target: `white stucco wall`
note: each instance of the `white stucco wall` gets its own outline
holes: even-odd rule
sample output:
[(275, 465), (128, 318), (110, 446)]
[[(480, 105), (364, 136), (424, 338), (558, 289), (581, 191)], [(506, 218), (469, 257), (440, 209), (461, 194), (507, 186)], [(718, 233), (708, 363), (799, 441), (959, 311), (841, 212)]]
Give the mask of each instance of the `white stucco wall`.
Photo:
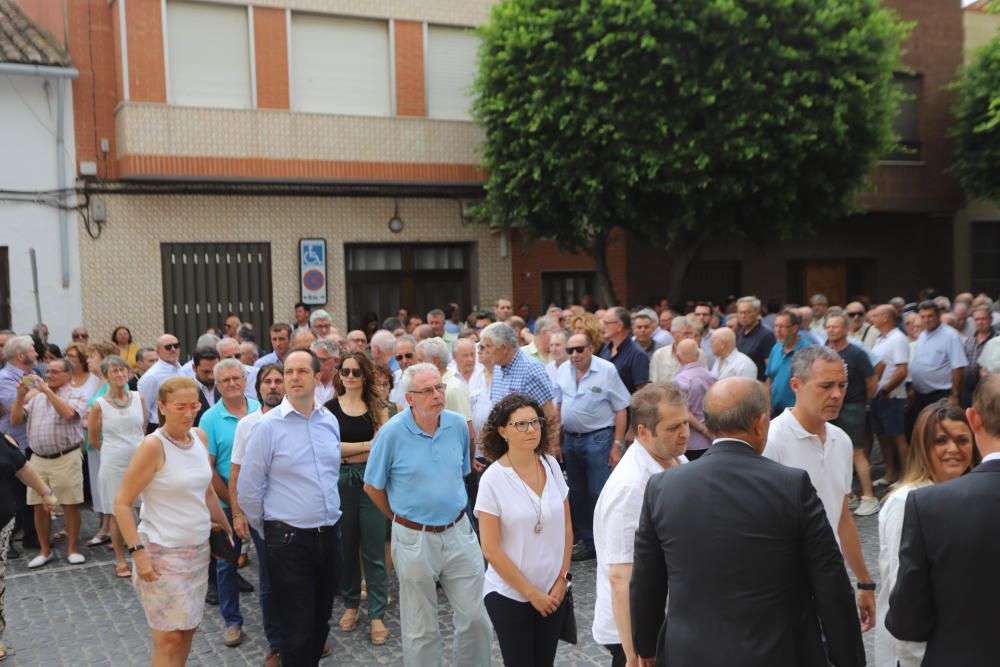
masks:
[[(68, 288), (63, 286), (59, 239), (60, 217), (58, 209), (36, 203), (4, 201), (4, 196), (0, 194), (0, 245), (8, 248), (10, 267), (12, 328), (19, 333), (30, 333), (36, 319), (29, 255), (30, 247), (36, 249), (42, 318), (50, 332), (50, 341), (64, 347), (69, 341), (72, 328), (81, 324), (82, 316), (77, 216), (73, 213), (68, 214), (69, 253), (70, 265)], [(58, 186), (56, 146), (57, 140), (58, 80), (53, 77), (0, 73), (0, 190), (55, 190)], [(75, 181), (75, 144), (70, 83), (66, 82), (63, 166), (66, 174), (65, 183), (71, 188)]]

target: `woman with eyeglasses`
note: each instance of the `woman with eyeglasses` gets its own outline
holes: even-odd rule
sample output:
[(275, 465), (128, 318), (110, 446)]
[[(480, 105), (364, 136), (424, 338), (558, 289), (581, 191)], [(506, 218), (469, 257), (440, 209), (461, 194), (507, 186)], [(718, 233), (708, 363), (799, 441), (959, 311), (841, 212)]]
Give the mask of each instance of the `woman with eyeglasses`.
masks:
[(118, 348), (117, 354), (126, 361), (130, 370), (134, 370), (137, 365), (137, 354), (140, 348), (138, 344), (134, 343), (132, 335), (129, 329), (124, 326), (118, 326), (112, 331), (111, 340)]
[(377, 390), (375, 373), (371, 362), (363, 352), (352, 351), (343, 356), (336, 384), (336, 396), (324, 405), (339, 421), (341, 442), (341, 467), (338, 487), (342, 514), (339, 522), (344, 556), (341, 579), (341, 591), (345, 601), (345, 611), (339, 622), (342, 631), (349, 632), (357, 628), (362, 584), (361, 560), (364, 560), (364, 572), (367, 590), (367, 613), (370, 623), (370, 641), (375, 645), (383, 645), (389, 635), (383, 620), (388, 597), (388, 576), (386, 570), (384, 543), (387, 519), (363, 490), (365, 469), (375, 434), (388, 417), (388, 412)]
[[(200, 408), (199, 390), (194, 380), (179, 376), (166, 379), (158, 389), (159, 428), (143, 439), (132, 458), (121, 481), (114, 502), (115, 517), (134, 565), (132, 580), (143, 606), (153, 639), (152, 665), (184, 665), (190, 650), (194, 633), (202, 619), (208, 585), (209, 539), (213, 525), (224, 531), (232, 542), (232, 529), (212, 486), (212, 473), (205, 431), (192, 425)], [(132, 507), (141, 493), (142, 501), (138, 528), (132, 513)]]
[(546, 453), (548, 446), (546, 418), (535, 400), (525, 394), (514, 393), (498, 401), (490, 414), (482, 436), (482, 445), (487, 457), (494, 462), (482, 475), (475, 507), (483, 553), (489, 564), (485, 577), (484, 602), (498, 637), (505, 666), (553, 666), (559, 637), (567, 611), (565, 600), (573, 540), (567, 487), (557, 461)]

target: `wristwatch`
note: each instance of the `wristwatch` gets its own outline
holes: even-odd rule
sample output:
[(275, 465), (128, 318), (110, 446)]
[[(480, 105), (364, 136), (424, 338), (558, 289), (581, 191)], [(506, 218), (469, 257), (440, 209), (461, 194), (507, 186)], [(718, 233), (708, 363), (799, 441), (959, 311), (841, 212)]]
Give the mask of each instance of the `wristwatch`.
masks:
[(138, 551), (146, 549), (143, 543), (139, 543), (134, 546), (128, 548), (127, 551), (131, 555)]
[(864, 583), (858, 582), (856, 585), (858, 590), (865, 591), (872, 591), (876, 590), (876, 584), (873, 582), (868, 583)]

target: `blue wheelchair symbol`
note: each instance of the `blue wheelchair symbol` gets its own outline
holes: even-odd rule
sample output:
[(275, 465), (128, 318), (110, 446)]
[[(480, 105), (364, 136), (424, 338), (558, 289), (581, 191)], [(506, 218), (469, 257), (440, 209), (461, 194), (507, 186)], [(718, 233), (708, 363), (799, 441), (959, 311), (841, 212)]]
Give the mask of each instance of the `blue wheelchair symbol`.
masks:
[(305, 244), (302, 248), (302, 262), (306, 265), (323, 265), (323, 248), (321, 244)]

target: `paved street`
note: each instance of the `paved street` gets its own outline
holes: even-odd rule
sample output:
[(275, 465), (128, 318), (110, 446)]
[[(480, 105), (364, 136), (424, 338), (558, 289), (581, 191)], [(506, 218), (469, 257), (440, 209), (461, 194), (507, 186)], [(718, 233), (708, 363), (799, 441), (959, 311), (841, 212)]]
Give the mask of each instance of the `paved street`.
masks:
[[(29, 571), (26, 566), (34, 551), (10, 563), (7, 576), (7, 629), (4, 638), (13, 655), (6, 663), (20, 666), (145, 665), (149, 662), (150, 640), (144, 614), (129, 582), (114, 577), (112, 552), (104, 547), (85, 549), (89, 561), (79, 567), (66, 564), (64, 542), (56, 542), (60, 560), (38, 570)], [(189, 665), (259, 665), (267, 651), (255, 594), (241, 595), (247, 638), (239, 648), (226, 648), (221, 641), (223, 626), (217, 607), (207, 607), (200, 631), (196, 634)], [(335, 624), (344, 608), (339, 598), (335, 606), (330, 637), (334, 655), (323, 664), (358, 666), (402, 664), (396, 586), (386, 620), (390, 635), (387, 645), (374, 648), (368, 641), (364, 614), (355, 632), (343, 634)], [(578, 646), (560, 645), (556, 665), (609, 665), (605, 649), (595, 644), (590, 636), (594, 599), (595, 561), (574, 566), (577, 621), (581, 640)], [(877, 515), (857, 519), (866, 560), (877, 582)], [(442, 603), (441, 630), (445, 638), (451, 637), (450, 610)], [(88, 510), (85, 515), (83, 535), (87, 537), (95, 533), (96, 519)], [(256, 560), (241, 572), (256, 585)], [(873, 655), (873, 633), (864, 637), (870, 663)], [(494, 641), (494, 664), (502, 664), (497, 645)]]

